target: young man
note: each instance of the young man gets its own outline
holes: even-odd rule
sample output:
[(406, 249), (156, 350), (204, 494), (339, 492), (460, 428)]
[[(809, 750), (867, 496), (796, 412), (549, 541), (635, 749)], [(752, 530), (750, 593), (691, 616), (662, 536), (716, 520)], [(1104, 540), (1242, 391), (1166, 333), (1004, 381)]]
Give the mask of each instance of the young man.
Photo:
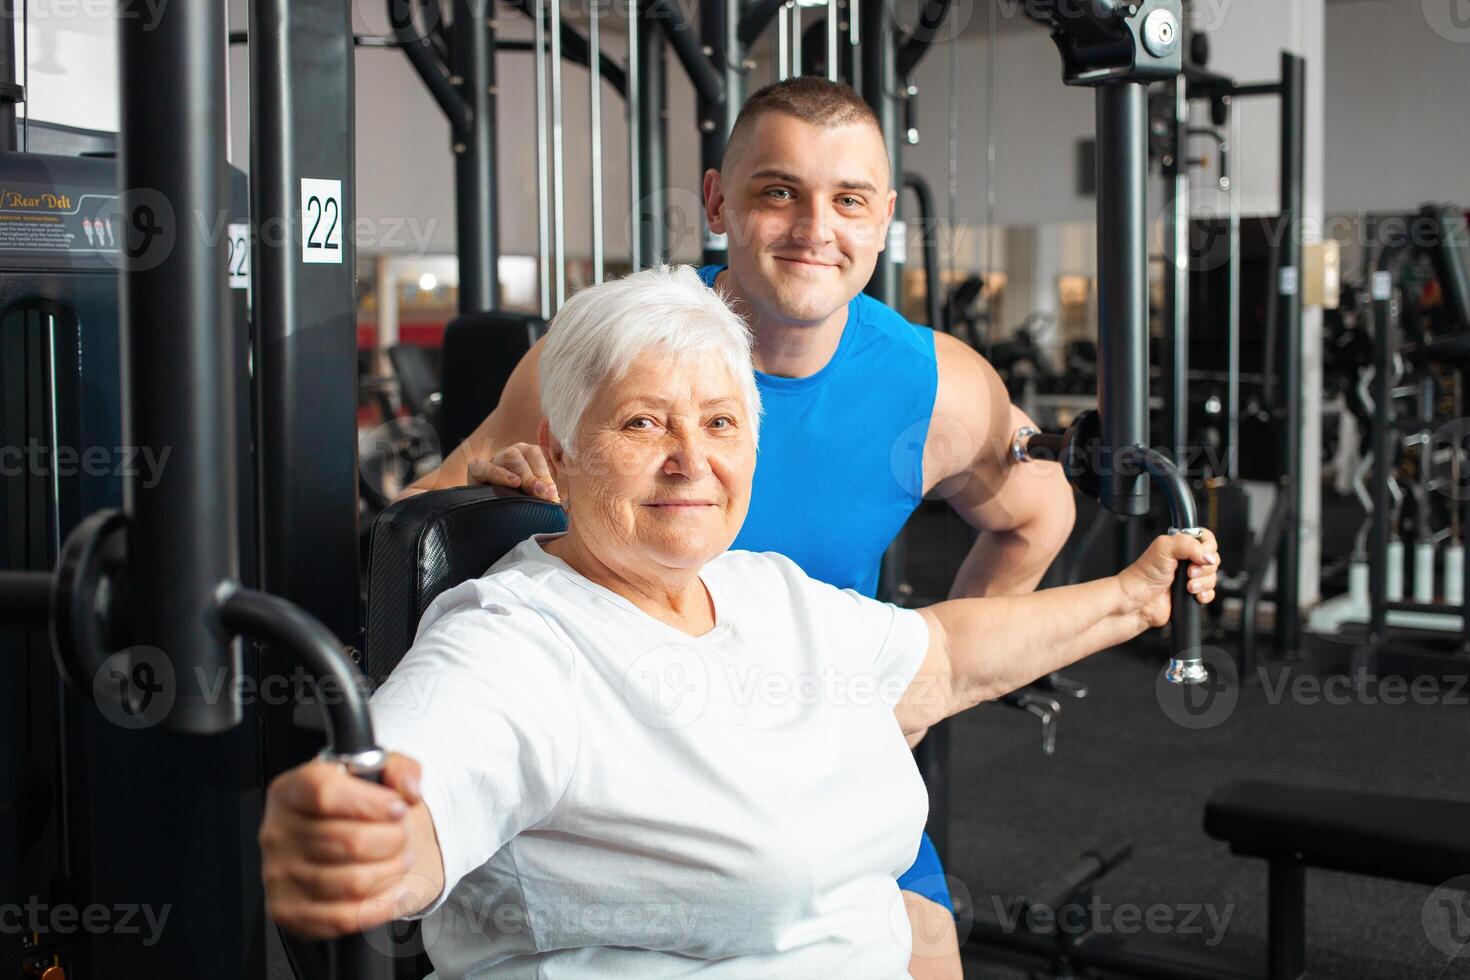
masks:
[[(885, 550), (925, 495), (940, 495), (981, 534), (956, 576), (951, 596), (990, 596), (1031, 592), (1067, 539), (1075, 517), (1072, 494), (1058, 466), (1013, 464), (1009, 452), (1012, 435), (1030, 420), (1009, 401), (1001, 378), (977, 352), (955, 338), (911, 325), (900, 314), (862, 293), (884, 246), (897, 197), (878, 121), (861, 97), (847, 86), (803, 76), (763, 88), (748, 98), (733, 129), (721, 168), (704, 174), (705, 215), (712, 230), (727, 235), (729, 267), (699, 270), (750, 323), (765, 416), (749, 514), (733, 548), (785, 553), (813, 577), (872, 596)], [(536, 445), (538, 343), (515, 369), (494, 412), (436, 471), (412, 485), (411, 492), (470, 483), (504, 484), (552, 501), (558, 498), (545, 460)], [(912, 976), (919, 980), (960, 976), (958, 945), (942, 870), (927, 836), (914, 869), (899, 880), (916, 934)]]

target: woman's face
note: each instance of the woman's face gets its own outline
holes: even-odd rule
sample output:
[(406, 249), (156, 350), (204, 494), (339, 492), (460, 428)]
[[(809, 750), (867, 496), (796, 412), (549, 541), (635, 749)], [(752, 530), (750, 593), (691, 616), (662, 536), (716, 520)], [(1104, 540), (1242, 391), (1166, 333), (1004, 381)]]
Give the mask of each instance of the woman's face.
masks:
[(576, 458), (553, 449), (554, 478), (569, 508), (572, 531), (601, 562), (633, 572), (654, 575), (670, 569), (697, 569), (729, 548), (747, 513), (756, 452), (748, 410), (735, 379), (719, 357), (694, 355), (675, 357), (656, 350), (639, 355), (623, 378), (602, 385), (584, 414), (576, 435)]

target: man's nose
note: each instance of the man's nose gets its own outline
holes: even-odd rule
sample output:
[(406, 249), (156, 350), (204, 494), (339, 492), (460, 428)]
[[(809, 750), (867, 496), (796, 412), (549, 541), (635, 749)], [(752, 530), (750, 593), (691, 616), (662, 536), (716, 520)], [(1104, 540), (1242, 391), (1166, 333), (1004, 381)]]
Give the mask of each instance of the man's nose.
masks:
[(813, 197), (800, 214), (792, 229), (792, 239), (802, 245), (819, 245), (829, 243), (832, 239), (832, 227), (829, 210), (825, 201)]

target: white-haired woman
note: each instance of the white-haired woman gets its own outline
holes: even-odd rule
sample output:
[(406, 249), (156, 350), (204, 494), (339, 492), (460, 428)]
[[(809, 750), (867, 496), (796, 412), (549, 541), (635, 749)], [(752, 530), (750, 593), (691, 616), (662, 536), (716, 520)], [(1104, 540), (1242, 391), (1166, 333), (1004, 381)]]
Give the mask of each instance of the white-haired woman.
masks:
[(781, 555), (728, 551), (746, 512), (761, 416), (745, 326), (690, 269), (660, 268), (578, 292), (556, 316), (541, 360), (542, 443), (570, 518), (566, 534), (526, 540), (482, 577), (446, 592), (426, 612), (413, 647), (373, 703), (380, 741), (394, 752), (385, 787), (367, 784), (319, 762), (293, 769), (272, 783), (261, 833), (269, 911), (282, 925), (309, 936), (335, 936), (407, 914), (426, 917), (425, 940), (439, 977), (903, 978), (912, 935), (894, 877), (912, 862), (926, 815), (926, 795), (903, 736), (1167, 621), (1176, 563), (1189, 561), (1197, 599), (1212, 600), (1217, 564), (1214, 538), (1159, 537), (1137, 563), (1113, 578), (1019, 597), (954, 600), (906, 611), (814, 581)]

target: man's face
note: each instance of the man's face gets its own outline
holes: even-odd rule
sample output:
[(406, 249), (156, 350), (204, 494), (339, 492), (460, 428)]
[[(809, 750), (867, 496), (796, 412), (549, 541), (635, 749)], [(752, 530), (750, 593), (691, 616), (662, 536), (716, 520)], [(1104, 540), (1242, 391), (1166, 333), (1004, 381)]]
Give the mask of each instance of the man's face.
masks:
[(866, 121), (833, 127), (816, 126), (781, 112), (771, 112), (758, 119), (724, 172), (708, 171), (705, 180), (706, 217), (713, 232), (727, 234), (730, 273), (755, 317), (817, 325), (842, 308), (867, 285), (885, 241), (896, 195), (889, 187), (889, 168), (881, 133)]

